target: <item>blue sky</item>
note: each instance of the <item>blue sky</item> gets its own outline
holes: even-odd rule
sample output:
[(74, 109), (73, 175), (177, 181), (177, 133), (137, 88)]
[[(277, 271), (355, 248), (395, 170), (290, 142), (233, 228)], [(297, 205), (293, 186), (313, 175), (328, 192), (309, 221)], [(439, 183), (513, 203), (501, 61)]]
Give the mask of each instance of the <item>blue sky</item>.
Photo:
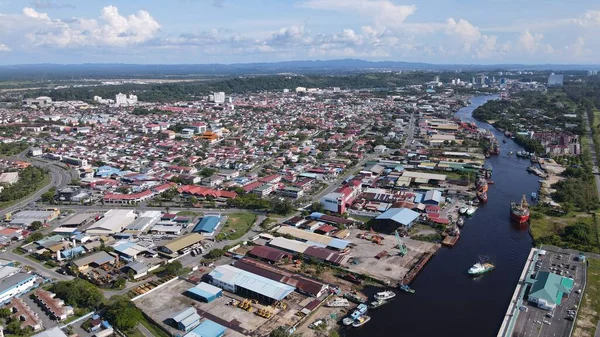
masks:
[(600, 58), (600, 0), (400, 0), (76, 0), (0, 0), (0, 64), (47, 63), (226, 63), (350, 58), (441, 63), (529, 63), (596, 64)]

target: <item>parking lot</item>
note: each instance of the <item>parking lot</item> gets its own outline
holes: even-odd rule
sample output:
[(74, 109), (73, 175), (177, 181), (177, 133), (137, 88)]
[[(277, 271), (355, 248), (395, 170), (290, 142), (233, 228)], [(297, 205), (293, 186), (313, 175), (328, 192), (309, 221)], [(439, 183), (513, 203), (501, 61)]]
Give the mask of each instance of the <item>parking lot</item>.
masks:
[(525, 293), (525, 298), (516, 323), (513, 332), (513, 336), (528, 337), (548, 336), (563, 337), (568, 337), (572, 328), (573, 322), (569, 317), (575, 315), (580, 298), (582, 294), (580, 294), (585, 275), (585, 263), (581, 263), (577, 259), (578, 254), (565, 252), (556, 252), (546, 250), (546, 255), (540, 257), (534, 267), (534, 271), (549, 271), (575, 280), (573, 290), (567, 297), (563, 297), (561, 304), (551, 311), (541, 309), (534, 305), (527, 303), (528, 292)]

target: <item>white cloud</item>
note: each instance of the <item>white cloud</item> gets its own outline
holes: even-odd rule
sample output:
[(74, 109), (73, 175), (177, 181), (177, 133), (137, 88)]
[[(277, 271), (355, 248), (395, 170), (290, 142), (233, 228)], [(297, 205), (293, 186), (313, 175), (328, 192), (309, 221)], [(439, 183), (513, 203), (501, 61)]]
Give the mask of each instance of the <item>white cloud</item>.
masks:
[(548, 44), (543, 43), (544, 35), (539, 33), (532, 33), (528, 30), (525, 30), (520, 36), (518, 41), (518, 45), (525, 51), (530, 54), (534, 54), (539, 52), (546, 53), (552, 53), (554, 50), (554, 48)]
[(0, 43), (0, 52), (11, 52), (12, 50), (9, 46), (5, 45), (7, 44)]
[(574, 23), (578, 25), (585, 26), (600, 25), (600, 11), (599, 11), (590, 10), (585, 12), (583, 16), (569, 20), (572, 23)]
[(304, 25), (293, 25), (288, 27), (282, 28), (271, 36), (266, 42), (271, 45), (289, 45), (308, 44), (312, 42), (312, 39), (305, 30)]
[(375, 19), (377, 23), (390, 26), (402, 23), (406, 18), (415, 13), (416, 9), (416, 5), (397, 5), (388, 0), (307, 0), (300, 5), (307, 8), (358, 14), (367, 17), (371, 17)]
[(447, 34), (458, 38), (463, 45), (464, 49), (467, 51), (471, 50), (472, 45), (477, 42), (481, 39), (482, 35), (479, 29), (467, 21), (463, 19), (457, 21), (452, 18), (448, 18), (446, 26), (446, 32)]
[(160, 31), (160, 24), (146, 11), (141, 10), (136, 13), (125, 16), (121, 15), (116, 6), (108, 6), (103, 8), (99, 19), (73, 18), (69, 20), (51, 19), (48, 14), (39, 12), (29, 7), (24, 8), (22, 17), (18, 18), (12, 17), (13, 25), (20, 25), (27, 28), (26, 36), (29, 41), (38, 46), (76, 47), (91, 46), (125, 46), (147, 42), (154, 37)]

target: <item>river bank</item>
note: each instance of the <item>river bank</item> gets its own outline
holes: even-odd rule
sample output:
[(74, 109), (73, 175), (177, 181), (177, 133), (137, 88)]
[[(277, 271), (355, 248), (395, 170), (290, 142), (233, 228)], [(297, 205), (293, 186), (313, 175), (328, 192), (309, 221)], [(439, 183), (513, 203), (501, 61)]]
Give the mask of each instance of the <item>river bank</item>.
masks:
[[(532, 246), (532, 240), (527, 230), (515, 227), (510, 223), (509, 210), (510, 202), (519, 200), (521, 196), (537, 190), (538, 178), (527, 173), (528, 161), (506, 156), (509, 151), (524, 151), (512, 139), (506, 139), (506, 143), (500, 144), (501, 155), (488, 158), (487, 164), (493, 167), (493, 179), (495, 183), (488, 191), (489, 202), (481, 206), (474, 216), (466, 221), (459, 242), (452, 248), (442, 247), (410, 286), (417, 291), (414, 295), (400, 293), (392, 302), (374, 311), (370, 322), (361, 328), (344, 330), (343, 334), (350, 337), (359, 336), (382, 336), (394, 331), (406, 336), (491, 336), (496, 334), (525, 261)], [(459, 110), (455, 116), (467, 122), (473, 122), (479, 127), (492, 131), (499, 141), (504, 136), (489, 125), (474, 120), (471, 115), (473, 110), (495, 96), (478, 96), (471, 99), (472, 104)], [(479, 278), (470, 278), (466, 271), (483, 255), (496, 265), (496, 271)]]

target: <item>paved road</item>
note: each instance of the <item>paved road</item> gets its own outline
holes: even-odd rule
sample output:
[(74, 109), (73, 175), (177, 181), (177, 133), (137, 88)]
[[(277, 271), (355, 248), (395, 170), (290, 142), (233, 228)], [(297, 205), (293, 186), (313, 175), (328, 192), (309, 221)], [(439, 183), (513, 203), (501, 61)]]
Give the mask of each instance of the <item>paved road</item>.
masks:
[(29, 259), (21, 255), (15, 254), (10, 250), (17, 246), (9, 246), (6, 252), (0, 253), (0, 258), (19, 262), (23, 265), (34, 267), (38, 273), (46, 277), (53, 278), (60, 280), (70, 280), (74, 278), (67, 275), (63, 275), (58, 273), (53, 270), (47, 268), (41, 264), (35, 261)]
[(36, 159), (27, 158), (26, 156), (27, 150), (11, 158), (19, 160), (32, 162), (36, 166), (49, 169), (51, 180), (49, 184), (42, 188), (32, 195), (16, 204), (1, 210), (0, 211), (0, 218), (2, 218), (8, 213), (24, 207), (31, 202), (40, 198), (42, 194), (48, 191), (50, 188), (55, 187), (58, 189), (65, 187), (77, 175), (71, 170), (56, 165), (63, 165), (56, 162), (52, 162)]
[(138, 324), (137, 329), (146, 337), (154, 337), (154, 336), (146, 327), (141, 324)]
[(415, 120), (415, 116), (416, 115), (412, 114), (411, 115), (409, 122), (406, 140), (405, 141), (404, 148), (408, 148), (411, 144), (414, 138)]
[(589, 121), (589, 117), (585, 114), (584, 122), (586, 131), (588, 135), (589, 139), (588, 143), (591, 156), (593, 165), (592, 169), (593, 169), (594, 176), (596, 181), (596, 186), (599, 199), (600, 197), (600, 179), (598, 167), (598, 161), (593, 138), (592, 132)]

